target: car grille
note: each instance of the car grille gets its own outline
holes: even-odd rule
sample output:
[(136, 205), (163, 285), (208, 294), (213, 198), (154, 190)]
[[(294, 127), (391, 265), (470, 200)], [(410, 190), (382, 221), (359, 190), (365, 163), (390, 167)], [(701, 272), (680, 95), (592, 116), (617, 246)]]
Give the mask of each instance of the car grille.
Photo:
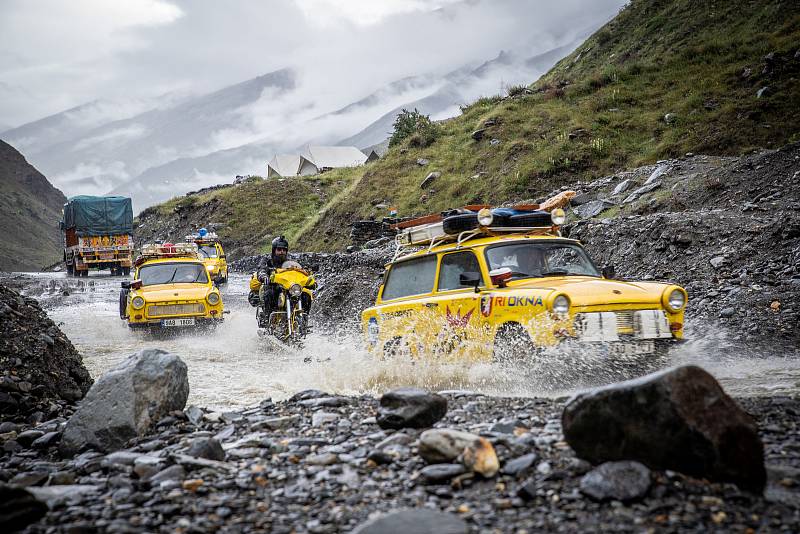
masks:
[(188, 303), (186, 304), (154, 305), (151, 305), (148, 309), (148, 316), (153, 317), (194, 314), (201, 314), (205, 313), (205, 306), (201, 303)]
[(618, 311), (614, 312), (616, 316), (617, 324), (617, 330), (619, 334), (628, 334), (633, 333), (634, 326), (633, 323), (634, 312), (631, 310), (625, 310), (623, 311)]

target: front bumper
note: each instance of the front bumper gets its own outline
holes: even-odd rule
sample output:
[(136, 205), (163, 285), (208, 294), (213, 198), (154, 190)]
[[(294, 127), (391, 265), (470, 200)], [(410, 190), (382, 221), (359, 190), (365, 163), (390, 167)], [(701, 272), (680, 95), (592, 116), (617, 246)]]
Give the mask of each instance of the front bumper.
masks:
[[(164, 326), (162, 319), (151, 319), (144, 321), (128, 322), (128, 326), (132, 329), (173, 331), (186, 330), (209, 328), (216, 326), (224, 322), (224, 318), (189, 317), (185, 317), (185, 319), (191, 318), (194, 319), (194, 325)], [(167, 319), (183, 319), (180, 317), (171, 317)]]

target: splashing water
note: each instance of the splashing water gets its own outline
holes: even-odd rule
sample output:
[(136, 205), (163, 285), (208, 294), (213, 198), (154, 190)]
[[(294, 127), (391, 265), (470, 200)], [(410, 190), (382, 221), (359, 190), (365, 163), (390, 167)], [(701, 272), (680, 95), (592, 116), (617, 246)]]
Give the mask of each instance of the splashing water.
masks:
[[(190, 403), (224, 410), (255, 404), (267, 397), (283, 399), (300, 390), (311, 388), (342, 394), (379, 394), (393, 387), (415, 385), (433, 390), (464, 389), (499, 396), (564, 396), (582, 388), (629, 378), (633, 371), (630, 366), (614, 363), (580, 348), (573, 350), (551, 350), (540, 356), (541, 360), (535, 367), (514, 363), (465, 362), (440, 359), (430, 355), (415, 361), (400, 357), (384, 360), (367, 353), (359, 337), (332, 332), (310, 334), (302, 350), (289, 348), (269, 338), (262, 338), (257, 333), (254, 310), (246, 303), (247, 277), (233, 274), (223, 291), (226, 308), (231, 310), (224, 324), (212, 332), (163, 336), (130, 331), (117, 314), (119, 279), (98, 275), (84, 281), (64, 278), (62, 274), (42, 273), (25, 293), (41, 299), (50, 315), (80, 351), (92, 376), (97, 377), (130, 354), (143, 348), (162, 348), (178, 355), (189, 365)], [(797, 394), (800, 390), (800, 354), (797, 349), (738, 345), (717, 325), (698, 325), (687, 325), (687, 341), (672, 350), (670, 364), (693, 364), (702, 366), (718, 378), (729, 393), (736, 395)], [(62, 296), (64, 287), (72, 294)]]

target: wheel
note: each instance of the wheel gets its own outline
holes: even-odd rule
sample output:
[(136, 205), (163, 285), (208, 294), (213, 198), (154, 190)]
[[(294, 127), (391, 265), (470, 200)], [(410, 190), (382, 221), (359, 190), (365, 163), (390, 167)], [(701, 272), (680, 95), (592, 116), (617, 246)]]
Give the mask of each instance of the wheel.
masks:
[(123, 266), (122, 271), (123, 276), (130, 276), (131, 270), (131, 268), (129, 267), (124, 267)]
[(462, 214), (457, 214), (448, 216), (443, 219), (443, 229), (446, 234), (452, 235), (456, 235), (462, 232), (474, 230), (479, 226), (476, 213), (466, 213)]
[(508, 218), (508, 226), (517, 227), (535, 227), (552, 226), (552, 219), (549, 212), (541, 211), (536, 211), (534, 212), (515, 215)]
[(74, 276), (74, 266), (69, 264), (66, 264), (66, 271), (68, 276)]
[(112, 266), (111, 268), (110, 266), (110, 272), (111, 276), (119, 276), (119, 271), (117, 267), (116, 266)]
[(496, 334), (493, 347), (493, 361), (497, 363), (518, 363), (522, 362), (535, 353), (535, 349), (528, 333), (523, 326), (517, 323), (509, 323), (501, 327)]
[(119, 302), (119, 314), (121, 319), (126, 319), (127, 315), (126, 314), (127, 304), (128, 290), (123, 289), (120, 291)]
[(407, 342), (400, 337), (396, 337), (384, 343), (382, 360), (391, 360), (397, 358), (410, 358), (411, 352)]

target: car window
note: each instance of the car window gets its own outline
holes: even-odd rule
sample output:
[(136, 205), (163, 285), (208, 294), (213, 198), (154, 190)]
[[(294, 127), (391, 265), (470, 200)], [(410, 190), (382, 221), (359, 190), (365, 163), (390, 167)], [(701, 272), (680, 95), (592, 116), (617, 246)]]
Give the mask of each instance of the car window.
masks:
[(208, 277), (207, 272), (203, 265), (192, 263), (165, 263), (141, 267), (138, 273), (138, 277), (142, 282), (143, 286), (173, 283), (208, 283)]
[(490, 247), (486, 251), (486, 259), (490, 270), (506, 267), (510, 269), (514, 278), (540, 277), (554, 275), (577, 275), (600, 276), (584, 250), (579, 246), (569, 243), (558, 242), (540, 243), (524, 242)]
[(382, 300), (389, 300), (409, 296), (430, 293), (433, 289), (436, 267), (436, 256), (428, 256), (421, 258), (404, 261), (394, 264), (390, 270), (382, 294)]
[(460, 274), (467, 272), (475, 272), (480, 274), (480, 267), (477, 259), (474, 253), (470, 252), (459, 252), (450, 254), (444, 255), (441, 262), (438, 287), (438, 291), (445, 291), (457, 289), (466, 289), (460, 283)]

